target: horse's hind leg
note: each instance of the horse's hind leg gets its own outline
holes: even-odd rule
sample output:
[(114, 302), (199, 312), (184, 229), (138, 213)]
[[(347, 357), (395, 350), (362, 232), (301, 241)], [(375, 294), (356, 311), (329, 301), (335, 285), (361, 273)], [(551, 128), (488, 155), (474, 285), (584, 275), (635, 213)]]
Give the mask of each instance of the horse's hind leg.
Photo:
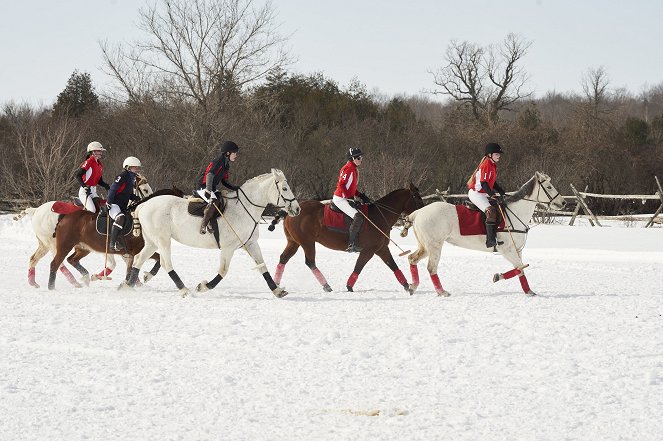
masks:
[(281, 280), (285, 267), (287, 263), (296, 253), (299, 248), (299, 244), (294, 241), (289, 239), (285, 248), (280, 256), (279, 263), (275, 269), (275, 273), (274, 280), (277, 285), (280, 284)]
[(411, 296), (415, 292), (411, 290), (407, 281), (401, 270), (399, 269), (390, 252), (388, 246), (385, 246), (376, 253), (383, 261), (393, 272), (397, 280), (404, 288)]
[(47, 254), (49, 250), (47, 246), (43, 244), (41, 240), (38, 239), (38, 247), (29, 259), (28, 280), (29, 284), (35, 288), (39, 288), (39, 285), (35, 282), (36, 270), (36, 264)]
[(88, 250), (78, 247), (74, 247), (74, 252), (67, 258), (67, 262), (73, 266), (82, 276), (82, 281), (85, 286), (89, 286), (90, 280), (90, 276), (88, 271), (80, 264), (80, 260), (86, 256), (90, 253)]
[(63, 244), (57, 243), (57, 250), (50, 265), (50, 269), (48, 289), (52, 291), (55, 287), (55, 280), (58, 267), (60, 270), (71, 284), (78, 288), (82, 287), (75, 279), (71, 272), (67, 269), (63, 263), (64, 260), (69, 251), (74, 247), (70, 244)]
[(436, 291), (437, 295), (445, 297), (450, 295), (450, 293), (444, 290), (440, 281), (437, 271), (441, 253), (442, 246), (437, 247), (437, 246), (429, 250), (429, 257), (427, 267), (429, 273), (433, 284)]
[(301, 246), (305, 256), (305, 264), (312, 272), (317, 281), (319, 282), (325, 292), (331, 292), (332, 290), (325, 277), (321, 272), (317, 266), (315, 260), (316, 256), (315, 243), (311, 242)]
[(428, 251), (419, 241), (417, 250), (408, 257), (408, 260), (410, 264), (410, 269), (412, 280), (409, 289), (410, 294), (413, 294), (416, 290), (420, 283), (418, 270), (417, 263), (422, 259), (428, 255)]

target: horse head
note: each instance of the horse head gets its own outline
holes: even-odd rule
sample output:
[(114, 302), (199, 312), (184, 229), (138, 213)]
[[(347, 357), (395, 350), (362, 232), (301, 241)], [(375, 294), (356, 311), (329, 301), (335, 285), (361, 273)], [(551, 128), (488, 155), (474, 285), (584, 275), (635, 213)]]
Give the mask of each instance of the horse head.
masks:
[(412, 197), (408, 201), (408, 205), (406, 205), (405, 212), (409, 214), (423, 207), (424, 207), (425, 203), (422, 198), (420, 194), (419, 190), (410, 180), (408, 188)]
[(555, 210), (561, 210), (566, 205), (566, 201), (551, 183), (550, 177), (544, 173), (537, 171), (532, 179), (536, 182), (531, 196), (534, 200)]
[(270, 194), (270, 202), (279, 208), (284, 208), (288, 215), (293, 217), (299, 215), (301, 210), (299, 204), (288, 183), (284, 174), (281, 170), (273, 168), (271, 171), (275, 181), (274, 194)]

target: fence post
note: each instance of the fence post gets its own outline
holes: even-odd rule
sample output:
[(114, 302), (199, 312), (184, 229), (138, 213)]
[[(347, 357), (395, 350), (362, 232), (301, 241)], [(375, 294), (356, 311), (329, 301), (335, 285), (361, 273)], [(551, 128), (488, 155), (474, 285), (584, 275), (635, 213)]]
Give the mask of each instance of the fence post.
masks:
[(659, 197), (661, 200), (661, 204), (656, 211), (652, 217), (645, 226), (645, 228), (652, 226), (654, 222), (657, 217), (663, 210), (663, 190), (661, 186), (660, 182), (657, 176), (655, 176), (656, 183), (658, 187), (658, 191), (657, 193)]
[(573, 184), (570, 184), (571, 188), (575, 195), (577, 199), (578, 203), (582, 208), (585, 213), (590, 216), (589, 220), (591, 225), (594, 226), (594, 222), (600, 227), (602, 226), (596, 217), (593, 213), (589, 208), (585, 201), (583, 196), (577, 191)]

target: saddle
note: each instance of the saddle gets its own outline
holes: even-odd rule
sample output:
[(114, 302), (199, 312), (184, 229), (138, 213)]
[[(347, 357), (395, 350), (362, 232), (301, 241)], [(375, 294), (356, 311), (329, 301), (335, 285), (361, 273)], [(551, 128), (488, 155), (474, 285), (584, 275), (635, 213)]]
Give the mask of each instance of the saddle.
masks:
[[(211, 227), (212, 232), (218, 247), (220, 247), (220, 234), (219, 230), (218, 219), (221, 215), (219, 211), (224, 214), (226, 206), (226, 200), (222, 197), (218, 198), (220, 205), (219, 210), (214, 209), (207, 227), (209, 233), (209, 228)], [(187, 212), (191, 215), (197, 217), (203, 217), (205, 208), (207, 207), (208, 203), (198, 197), (190, 198), (187, 208)]]
[[(330, 204), (324, 206), (324, 226), (329, 229), (337, 232), (348, 233), (349, 227), (352, 221), (352, 219), (340, 210), (332, 201)], [(362, 205), (355, 207), (366, 216), (368, 215), (368, 205)], [(368, 227), (366, 221), (362, 226), (361, 232), (363, 231)]]
[[(487, 234), (485, 225), (486, 215), (473, 204), (470, 206), (460, 204), (462, 205), (455, 205), (459, 223), (460, 234), (464, 236), (469, 235), (485, 235)], [(497, 232), (504, 231), (505, 223), (498, 209), (497, 216)]]
[[(101, 235), (105, 236), (107, 231), (111, 232), (110, 231), (113, 221), (105, 212), (101, 211), (97, 214), (95, 225), (97, 233)], [(125, 218), (124, 225), (120, 233), (122, 237), (129, 235), (133, 229), (133, 218), (129, 212), (122, 212), (125, 214)], [(107, 220), (110, 220), (111, 224), (107, 226)]]
[(83, 210), (82, 205), (78, 205), (74, 203), (61, 201), (56, 201), (51, 208), (53, 212), (58, 214), (63, 215), (69, 214), (78, 211)]

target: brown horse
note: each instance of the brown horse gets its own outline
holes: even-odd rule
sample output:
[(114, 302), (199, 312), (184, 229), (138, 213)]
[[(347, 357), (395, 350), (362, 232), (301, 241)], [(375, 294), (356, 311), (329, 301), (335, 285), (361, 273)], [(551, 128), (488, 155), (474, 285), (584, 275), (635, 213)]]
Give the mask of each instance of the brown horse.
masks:
[[(359, 245), (363, 248), (357, 259), (354, 269), (346, 284), (347, 291), (351, 291), (359, 275), (366, 264), (376, 253), (394, 273), (399, 283), (409, 292), (409, 284), (395, 262), (388, 247), (390, 230), (403, 213), (409, 214), (425, 205), (416, 187), (411, 182), (409, 188), (395, 190), (368, 206), (368, 219), (378, 227), (379, 231), (369, 222), (365, 223), (366, 227), (359, 235)], [(328, 229), (324, 224), (324, 205), (316, 200), (300, 201), (301, 213), (296, 217), (286, 217), (284, 221), (284, 230), (288, 242), (280, 257), (280, 261), (275, 272), (275, 283), (279, 283), (287, 263), (301, 245), (305, 255), (305, 263), (326, 292), (332, 291), (324, 276), (317, 267), (315, 261), (315, 242), (334, 250), (346, 250), (349, 234)], [(278, 216), (272, 223), (278, 222)]]
[[(75, 251), (66, 259), (83, 277), (87, 285), (89, 282), (89, 273), (86, 268), (81, 265), (80, 260), (86, 256), (92, 251), (103, 253), (122, 254), (129, 270), (133, 261), (133, 257), (140, 252), (144, 245), (144, 241), (142, 235), (135, 236), (131, 234), (123, 237), (126, 250), (115, 252), (107, 247), (107, 236), (96, 232), (96, 214), (85, 210), (81, 210), (64, 216), (58, 223), (55, 234), (56, 246), (56, 253), (50, 265), (50, 271), (48, 287), (51, 291), (55, 286), (56, 272), (69, 252), (75, 247)], [(159, 190), (135, 204), (132, 209), (146, 201), (161, 195), (171, 195), (183, 197), (184, 193), (175, 186), (171, 189), (165, 189)], [(154, 276), (159, 268), (159, 257), (156, 253), (151, 257), (157, 261), (150, 273)]]

